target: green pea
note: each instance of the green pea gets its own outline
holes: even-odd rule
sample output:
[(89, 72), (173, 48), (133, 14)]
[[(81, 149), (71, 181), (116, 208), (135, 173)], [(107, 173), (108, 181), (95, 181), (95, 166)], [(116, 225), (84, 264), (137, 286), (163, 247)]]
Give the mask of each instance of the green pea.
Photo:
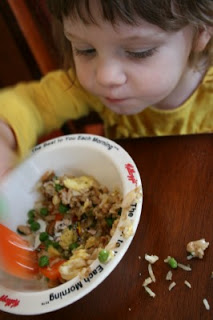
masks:
[(115, 218), (109, 217), (105, 219), (107, 223), (108, 226), (111, 227), (112, 227), (112, 226), (114, 222)]
[(106, 262), (109, 256), (109, 251), (104, 249), (102, 249), (99, 253), (98, 258), (101, 263), (102, 263)]
[(171, 268), (176, 269), (178, 266), (177, 261), (172, 257), (168, 260), (168, 264), (169, 264)]
[(38, 263), (40, 267), (45, 267), (49, 265), (49, 260), (48, 256), (44, 255), (45, 256), (41, 256), (39, 259)]
[(118, 213), (119, 216), (121, 216), (122, 210), (122, 208), (119, 208), (117, 213)]
[(29, 223), (27, 224), (31, 224), (35, 221), (33, 217), (30, 217), (27, 222)]
[(40, 214), (43, 216), (47, 216), (48, 214), (48, 208), (44, 207), (40, 209)]
[(28, 218), (34, 218), (35, 216), (35, 211), (36, 210), (32, 209), (28, 211)]
[(31, 223), (30, 227), (32, 231), (36, 231), (40, 229), (40, 224), (37, 222), (35, 221)]
[(59, 212), (62, 213), (66, 213), (69, 209), (69, 207), (65, 205), (64, 206), (61, 202), (61, 204), (59, 204)]
[(59, 249), (60, 247), (60, 246), (59, 242), (55, 241), (52, 241), (51, 245), (56, 249)]
[(72, 243), (69, 247), (69, 251), (73, 251), (75, 249), (79, 246), (79, 244), (75, 242), (76, 243)]
[(63, 190), (63, 186), (59, 184), (56, 184), (55, 187), (55, 189), (57, 192), (61, 190), (62, 188)]
[(86, 214), (85, 213), (81, 216), (81, 220), (84, 220), (88, 218)]
[(52, 240), (48, 239), (44, 241), (46, 249), (51, 245), (52, 245)]
[(39, 236), (40, 241), (44, 242), (44, 241), (48, 240), (49, 236), (47, 232), (41, 232)]

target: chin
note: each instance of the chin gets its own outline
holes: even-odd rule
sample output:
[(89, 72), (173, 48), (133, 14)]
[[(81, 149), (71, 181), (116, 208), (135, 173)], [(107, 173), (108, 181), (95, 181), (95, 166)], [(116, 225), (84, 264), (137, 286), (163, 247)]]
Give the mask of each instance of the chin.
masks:
[(116, 104), (108, 101), (106, 99), (100, 98), (100, 99), (105, 106), (112, 111), (117, 114), (122, 115), (133, 115), (137, 114), (141, 112), (148, 107), (149, 107), (150, 104), (140, 103), (139, 101), (135, 101), (134, 99), (127, 99)]
[(137, 114), (141, 112), (147, 108), (147, 106), (143, 107), (128, 107), (112, 106), (107, 106), (109, 109), (118, 114), (123, 115), (133, 115)]

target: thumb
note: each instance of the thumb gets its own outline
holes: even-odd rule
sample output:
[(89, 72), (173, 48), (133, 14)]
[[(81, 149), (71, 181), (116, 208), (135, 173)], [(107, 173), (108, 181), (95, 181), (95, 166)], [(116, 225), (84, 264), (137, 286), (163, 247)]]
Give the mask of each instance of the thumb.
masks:
[(0, 180), (5, 176), (14, 168), (17, 161), (17, 157), (14, 151), (7, 147), (8, 146), (3, 145), (2, 146), (0, 142)]

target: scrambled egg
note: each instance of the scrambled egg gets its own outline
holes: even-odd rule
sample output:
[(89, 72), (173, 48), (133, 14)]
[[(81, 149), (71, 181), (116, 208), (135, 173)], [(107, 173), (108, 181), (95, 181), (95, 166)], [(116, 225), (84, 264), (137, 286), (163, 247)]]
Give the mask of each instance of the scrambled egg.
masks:
[(125, 239), (126, 239), (133, 235), (134, 231), (133, 233), (133, 226), (132, 221), (126, 221), (123, 223), (124, 224), (120, 226), (120, 230), (121, 230)]
[(62, 278), (66, 280), (70, 280), (79, 275), (81, 271), (85, 268), (87, 268), (89, 264), (88, 259), (89, 261), (90, 256), (86, 251), (85, 249), (79, 249), (74, 251), (73, 255), (68, 261), (64, 263), (60, 266), (59, 271), (61, 275)]
[(60, 253), (57, 249), (50, 245), (50, 247), (49, 245), (47, 252), (48, 250), (48, 254), (50, 258), (55, 257), (59, 257), (60, 255)]
[(88, 249), (94, 246), (98, 246), (99, 245), (99, 241), (96, 237), (92, 236), (89, 238), (88, 238), (87, 242), (86, 240), (85, 248)]
[(77, 234), (74, 230), (66, 228), (67, 229), (64, 229), (61, 235), (59, 243), (61, 247), (65, 250), (67, 250), (68, 249), (70, 244), (77, 241)]
[(89, 188), (94, 185), (95, 181), (93, 178), (86, 176), (80, 176), (82, 177), (65, 178), (63, 182), (64, 186), (69, 189), (71, 189), (77, 191), (81, 191)]

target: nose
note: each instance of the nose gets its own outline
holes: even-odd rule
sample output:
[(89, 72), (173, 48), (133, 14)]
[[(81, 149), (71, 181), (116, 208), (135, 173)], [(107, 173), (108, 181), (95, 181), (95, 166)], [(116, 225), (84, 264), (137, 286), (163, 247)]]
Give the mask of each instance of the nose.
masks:
[(116, 61), (112, 61), (108, 60), (109, 61), (102, 60), (97, 63), (96, 68), (96, 80), (99, 85), (106, 87), (113, 87), (120, 86), (126, 83), (127, 78), (123, 67), (120, 63)]

